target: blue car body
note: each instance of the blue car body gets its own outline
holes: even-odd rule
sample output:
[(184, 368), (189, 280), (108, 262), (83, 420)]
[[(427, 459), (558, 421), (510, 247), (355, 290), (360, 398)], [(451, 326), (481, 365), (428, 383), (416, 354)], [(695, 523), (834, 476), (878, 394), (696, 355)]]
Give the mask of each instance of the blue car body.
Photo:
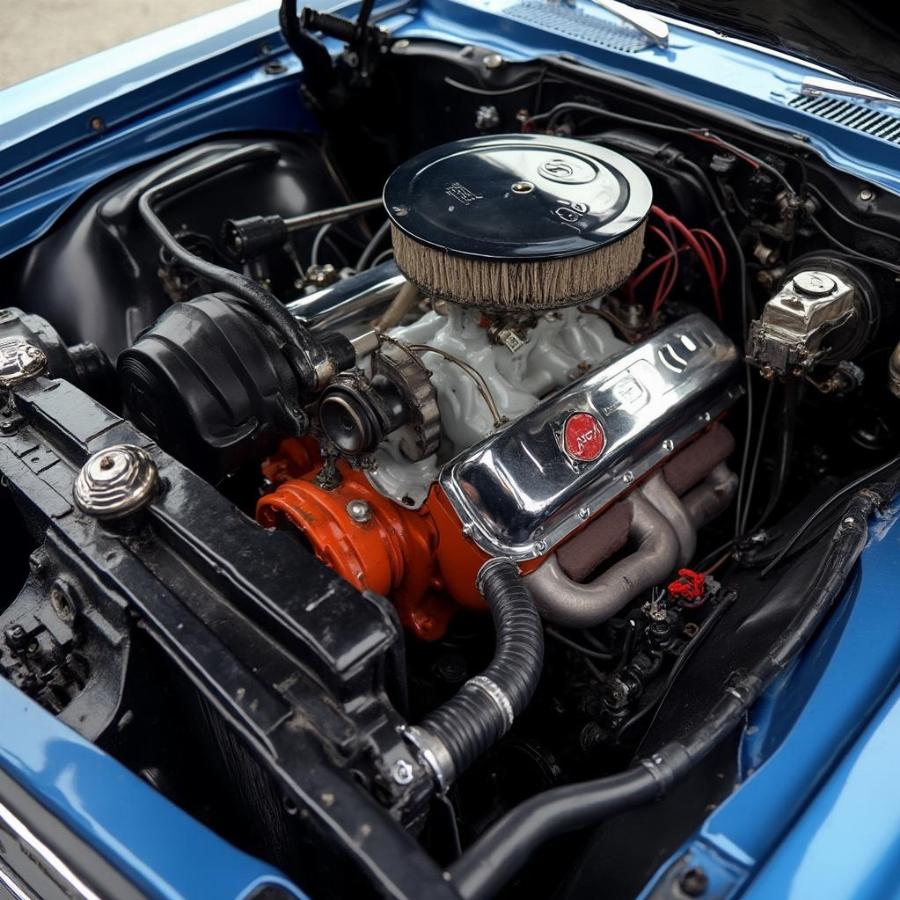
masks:
[[(755, 708), (745, 725), (740, 748), (741, 786), (709, 816), (698, 832), (644, 889), (647, 897), (664, 882), (676, 863), (703, 866), (712, 897), (900, 897), (900, 783), (895, 766), (900, 740), (900, 603), (900, 507), (894, 506), (872, 523), (870, 545), (825, 630)], [(212, 136), (253, 131), (290, 132), (317, 125), (298, 100), (299, 64), (282, 43), (273, 5), (251, 1), (147, 37), (0, 92), (0, 258), (43, 235), (90, 187), (125, 169)], [(46, 835), (27, 830), (12, 795), (0, 794), (0, 832), (18, 845), (52, 850), (61, 831), (73, 832), (148, 897), (248, 897), (269, 883), (297, 897), (303, 894), (270, 866), (237, 851), (5, 682), (0, 681), (0, 768), (15, 786), (49, 813)], [(802, 78), (817, 71), (807, 64), (673, 22), (669, 47), (623, 51), (603, 47), (588, 34), (566, 36), (521, 16), (522, 5), (505, 0), (425, 0), (383, 8), (380, 23), (399, 37), (430, 38), (488, 48), (513, 61), (561, 55), (612, 77), (627, 79), (739, 119), (791, 134), (866, 186), (900, 192), (900, 147), (894, 142), (813, 114), (797, 101)], [(895, 107), (870, 104), (870, 112), (900, 119)], [(75, 878), (58, 849), (59, 879)], [(603, 12), (585, 6), (582, 10), (609, 24)], [(337, 9), (353, 16), (354, 4)], [(0, 884), (7, 883), (0, 857)]]

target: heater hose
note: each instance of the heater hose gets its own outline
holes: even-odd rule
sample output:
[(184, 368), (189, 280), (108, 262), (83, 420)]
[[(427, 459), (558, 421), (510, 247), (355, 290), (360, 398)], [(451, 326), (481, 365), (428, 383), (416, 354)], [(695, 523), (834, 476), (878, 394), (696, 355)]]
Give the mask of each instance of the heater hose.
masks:
[(479, 573), (478, 586), (490, 608), (496, 631), (496, 645), (493, 660), (481, 674), (468, 680), (453, 698), (433, 712), (418, 726), (407, 731), (408, 736), (434, 773), (439, 785), (443, 788), (502, 737), (531, 699), (542, 671), (544, 646), (542, 623), (530, 592), (519, 576), (516, 566), (509, 560), (494, 559), (486, 563)]

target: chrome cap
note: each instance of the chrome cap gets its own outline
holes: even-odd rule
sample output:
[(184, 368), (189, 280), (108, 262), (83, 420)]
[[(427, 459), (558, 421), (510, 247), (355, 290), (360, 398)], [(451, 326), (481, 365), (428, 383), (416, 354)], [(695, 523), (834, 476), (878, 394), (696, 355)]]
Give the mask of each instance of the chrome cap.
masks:
[(149, 502), (155, 492), (158, 482), (158, 471), (155, 463), (148, 453), (137, 446), (123, 444), (106, 448), (92, 455), (83, 466), (76, 480), (73, 493), (76, 505), (84, 512), (100, 519), (112, 519), (122, 517), (139, 509)]

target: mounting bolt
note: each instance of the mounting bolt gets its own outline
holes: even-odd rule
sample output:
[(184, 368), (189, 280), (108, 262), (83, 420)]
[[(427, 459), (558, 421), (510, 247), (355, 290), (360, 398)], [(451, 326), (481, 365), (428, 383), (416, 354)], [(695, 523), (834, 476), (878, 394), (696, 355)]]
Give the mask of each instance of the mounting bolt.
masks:
[(590, 507), (582, 507), (579, 511), (579, 517), (584, 520), (588, 519), (590, 515)]
[(47, 554), (42, 548), (38, 548), (29, 555), (29, 567), (32, 574), (37, 578), (45, 573), (49, 564), (49, 558)]
[(858, 195), (858, 199), (862, 202), (868, 202), (872, 201), (875, 197), (875, 192), (871, 189), (865, 188), (860, 191)]
[(629, 470), (623, 474), (623, 483), (629, 484), (633, 482), (635, 477), (633, 472)]
[(662, 443), (662, 449), (666, 452), (671, 452), (674, 448), (674, 444), (673, 440), (669, 439), (665, 439)]
[(27, 639), (27, 635), (22, 625), (14, 625), (6, 629), (5, 634), (5, 640), (8, 646), (12, 649), (18, 649), (23, 646)]
[(76, 480), (73, 492), (75, 502), (81, 511), (100, 519), (113, 519), (122, 517), (140, 509), (152, 499), (158, 484), (158, 472), (155, 462), (145, 450), (133, 445), (122, 444), (112, 446), (94, 453), (83, 466)]
[(503, 66), (505, 62), (504, 58), (499, 53), (491, 53), (484, 56), (482, 62), (485, 68), (489, 70), (496, 70)]
[(691, 897), (698, 897), (703, 895), (707, 891), (709, 884), (709, 878), (703, 869), (699, 867), (694, 867), (687, 870), (682, 876), (679, 883), (682, 892)]
[(355, 499), (347, 502), (346, 510), (349, 517), (355, 522), (359, 524), (365, 524), (372, 520), (372, 511), (368, 502), (361, 499)]
[(399, 785), (404, 786), (409, 784), (413, 781), (414, 775), (414, 771), (412, 765), (408, 760), (401, 758), (394, 765), (392, 771), (392, 779)]

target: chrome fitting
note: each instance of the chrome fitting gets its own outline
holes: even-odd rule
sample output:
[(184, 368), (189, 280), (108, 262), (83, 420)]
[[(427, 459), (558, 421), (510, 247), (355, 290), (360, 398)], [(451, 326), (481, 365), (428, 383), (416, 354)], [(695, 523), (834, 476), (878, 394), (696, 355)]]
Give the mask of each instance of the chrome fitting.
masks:
[(47, 366), (47, 356), (41, 348), (22, 337), (16, 336), (0, 340), (0, 388), (11, 388), (23, 383), (45, 371)]

